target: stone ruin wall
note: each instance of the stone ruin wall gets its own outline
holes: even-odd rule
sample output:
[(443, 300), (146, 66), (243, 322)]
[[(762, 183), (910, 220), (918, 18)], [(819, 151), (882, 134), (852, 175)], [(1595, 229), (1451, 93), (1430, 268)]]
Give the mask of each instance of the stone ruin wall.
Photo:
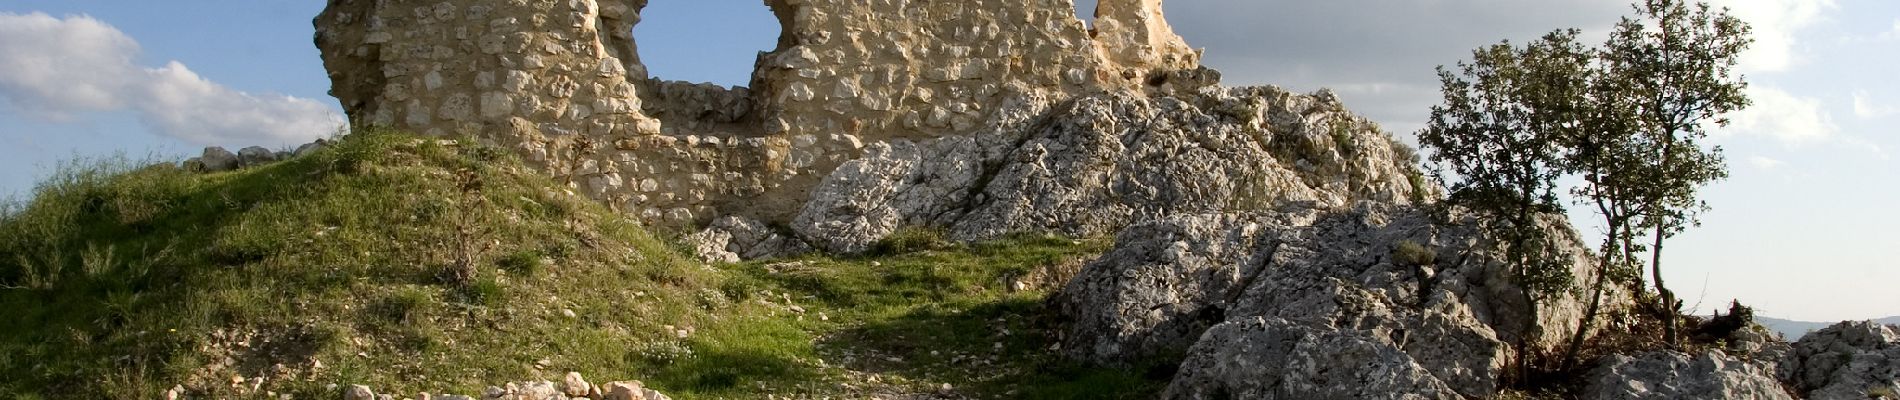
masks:
[(663, 224), (704, 223), (716, 215), (738, 213), (770, 221), (789, 221), (817, 182), (841, 163), (858, 157), (866, 144), (893, 139), (978, 134), (1008, 99), (1057, 100), (1101, 91), (1154, 90), (1155, 79), (1198, 69), (1199, 55), (1167, 27), (1159, 0), (1102, 0), (1093, 32), (1074, 16), (1072, 0), (766, 0), (784, 30), (777, 49), (760, 55), (750, 88), (725, 88), (648, 78), (631, 32), (647, 0), (332, 0), (316, 21), (316, 39), (334, 83), (332, 91), (356, 125), (384, 126), (430, 135), (467, 135), (518, 150), (528, 161), (619, 210)]

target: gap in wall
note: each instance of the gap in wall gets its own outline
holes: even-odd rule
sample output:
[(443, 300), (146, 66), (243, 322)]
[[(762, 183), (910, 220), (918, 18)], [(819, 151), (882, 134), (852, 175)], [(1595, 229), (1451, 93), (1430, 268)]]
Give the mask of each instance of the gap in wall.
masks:
[(718, 0), (653, 0), (641, 13), (641, 21), (632, 29), (641, 62), (655, 79), (700, 83), (707, 82), (723, 86), (747, 86), (750, 82), (759, 54), (776, 48), (782, 29), (778, 20), (767, 6), (758, 1)]
[(1097, 8), (1098, 0), (1075, 0), (1076, 12), (1076, 16), (1084, 22), (1085, 26), (1089, 29), (1093, 29), (1095, 25), (1095, 12)]

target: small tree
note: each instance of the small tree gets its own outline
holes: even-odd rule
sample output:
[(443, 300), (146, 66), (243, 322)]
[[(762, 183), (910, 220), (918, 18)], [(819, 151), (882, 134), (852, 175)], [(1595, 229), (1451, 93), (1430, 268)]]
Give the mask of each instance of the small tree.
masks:
[(1727, 176), (1720, 148), (1703, 146), (1708, 127), (1727, 124), (1720, 116), (1746, 106), (1745, 83), (1732, 72), (1740, 53), (1750, 44), (1748, 25), (1701, 2), (1691, 6), (1684, 0), (1643, 0), (1634, 7), (1638, 15), (1623, 19), (1600, 50), (1577, 45), (1577, 30), (1556, 31), (1520, 49), (1505, 43), (1475, 50), (1472, 63), (1460, 63), (1458, 74), (1439, 68), (1446, 103), (1433, 108), (1429, 127), (1419, 133), (1422, 146), (1432, 150), (1433, 163), (1455, 174), (1452, 201), (1497, 214), (1503, 222), (1495, 232), (1508, 244), (1515, 279), (1535, 296), (1559, 293), (1573, 281), (1568, 267), (1547, 251), (1551, 242), (1537, 222), (1538, 215), (1559, 210), (1554, 181), (1561, 176), (1576, 174), (1585, 182), (1571, 193), (1603, 218), (1605, 231), (1588, 294), (1590, 301), (1566, 349), (1563, 364), (1572, 365), (1599, 312), (1606, 285), (1626, 282), (1642, 291), (1642, 254), (1646, 252), (1667, 343), (1677, 343), (1679, 304), (1662, 279), (1661, 252), (1665, 240), (1696, 224), (1696, 215), (1708, 208), (1697, 196), (1697, 188)]
[(1720, 147), (1703, 147), (1709, 125), (1722, 126), (1728, 123), (1721, 115), (1747, 107), (1746, 83), (1732, 71), (1742, 53), (1752, 42), (1748, 25), (1723, 11), (1715, 11), (1706, 3), (1691, 5), (1682, 0), (1647, 0), (1636, 8), (1639, 19), (1625, 18), (1612, 34), (1602, 54), (1604, 84), (1620, 89), (1603, 93), (1609, 103), (1617, 105), (1606, 109), (1625, 114), (1630, 136), (1640, 156), (1629, 163), (1612, 165), (1638, 178), (1617, 183), (1632, 185), (1614, 193), (1625, 195), (1635, 208), (1633, 224), (1650, 237), (1650, 275), (1662, 307), (1666, 342), (1673, 345), (1679, 342), (1678, 326), (1679, 302), (1663, 281), (1661, 258), (1665, 240), (1698, 223), (1697, 215), (1709, 207), (1697, 197), (1698, 188), (1728, 176)]
[[(1471, 63), (1460, 63), (1457, 73), (1439, 68), (1444, 104), (1433, 107), (1429, 126), (1418, 134), (1422, 147), (1432, 150), (1431, 161), (1458, 177), (1450, 183), (1452, 202), (1497, 216), (1502, 222), (1487, 226), (1503, 242), (1514, 280), (1524, 287), (1533, 305), (1572, 287), (1573, 277), (1566, 259), (1552, 254), (1552, 237), (1539, 220), (1541, 215), (1562, 211), (1556, 193), (1556, 179), (1564, 174), (1563, 141), (1575, 136), (1581, 125), (1591, 52), (1576, 42), (1577, 30), (1557, 31), (1521, 48), (1506, 42), (1474, 50)], [(1523, 340), (1518, 343), (1520, 372), (1528, 367)], [(1526, 331), (1537, 329), (1533, 321)], [(1439, 179), (1446, 180), (1441, 169)]]

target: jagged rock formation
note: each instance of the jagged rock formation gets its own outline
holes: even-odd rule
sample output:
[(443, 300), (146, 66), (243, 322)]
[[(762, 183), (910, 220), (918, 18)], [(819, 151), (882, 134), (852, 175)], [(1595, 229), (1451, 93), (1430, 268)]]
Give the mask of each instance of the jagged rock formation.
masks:
[(1763, 371), (1759, 366), (1714, 350), (1708, 350), (1695, 354), (1667, 351), (1650, 352), (1634, 356), (1612, 355), (1601, 361), (1599, 366), (1586, 377), (1586, 386), (1579, 398), (1613, 400), (1632, 399), (1690, 399), (1708, 400), (1731, 399), (1793, 399), (1771, 373)]
[[(1520, 340), (1534, 349), (1552, 349), (1571, 332), (1583, 306), (1579, 299), (1560, 294), (1533, 306), (1527, 293), (1509, 280), (1498, 244), (1481, 230), (1482, 217), (1453, 210), (1442, 216), (1414, 207), (1368, 201), (1344, 212), (1297, 206), (1278, 212), (1184, 215), (1137, 224), (1120, 233), (1116, 248), (1089, 265), (1061, 292), (1058, 305), (1073, 320), (1064, 348), (1080, 359), (1112, 364), (1185, 358), (1165, 398), (1353, 398), (1377, 393), (1383, 399), (1405, 394), (1428, 398), (1485, 398), (1494, 394)], [(1551, 224), (1578, 276), (1589, 276), (1590, 257), (1567, 226)], [(1429, 253), (1407, 255), (1397, 249), (1405, 242), (1417, 243)], [(1621, 307), (1615, 294), (1609, 307)]]
[(1867, 321), (1851, 321), (1840, 323), (1808, 335), (1793, 344), (1771, 339), (1766, 328), (1755, 326), (1729, 338), (1728, 348), (1723, 351), (1706, 351), (1694, 355), (1668, 351), (1652, 352), (1634, 356), (1612, 355), (1603, 360), (1590, 376), (1582, 398), (1623, 399), (1726, 399), (1730, 398), (1848, 400), (1894, 397), (1900, 390), (1900, 328)]
[[(784, 30), (777, 48), (760, 56), (750, 88), (726, 88), (648, 78), (631, 34), (645, 0), (392, 1), (334, 0), (314, 23), (334, 92), (354, 122), (441, 135), (468, 135), (516, 149), (531, 162), (622, 211), (664, 225), (708, 224), (726, 215), (751, 220), (744, 225), (789, 226), (797, 238), (831, 251), (854, 251), (903, 225), (927, 224), (953, 229), (960, 238), (981, 238), (1018, 230), (1054, 230), (1083, 234), (1104, 234), (1141, 218), (1175, 213), (1247, 209), (1282, 200), (1313, 200), (1336, 207), (1358, 199), (1404, 201), (1417, 192), (1409, 157), (1396, 157), (1384, 132), (1348, 112), (1329, 95), (1304, 96), (1269, 88), (1221, 89), (1217, 72), (1199, 67), (1199, 55), (1167, 27), (1159, 0), (1102, 0), (1093, 30), (1074, 17), (1069, 0), (982, 0), (953, 2), (766, 0)], [(1045, 207), (1099, 207), (1076, 213)], [(708, 241), (701, 248), (732, 247)]]
[(1789, 387), (1806, 398), (1817, 399), (1867, 399), (1880, 392), (1891, 398), (1900, 392), (1900, 327), (1865, 321), (1840, 323), (1804, 336), (1780, 362), (1776, 371)]

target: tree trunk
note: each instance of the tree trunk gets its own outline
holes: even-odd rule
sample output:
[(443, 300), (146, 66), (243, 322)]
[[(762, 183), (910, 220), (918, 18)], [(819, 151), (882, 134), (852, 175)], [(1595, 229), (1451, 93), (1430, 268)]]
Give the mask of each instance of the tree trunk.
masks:
[(1579, 322), (1577, 329), (1572, 336), (1566, 349), (1561, 364), (1561, 369), (1568, 370), (1574, 367), (1584, 341), (1589, 333), (1589, 327), (1593, 325), (1600, 310), (1601, 300), (1608, 273), (1606, 266), (1610, 262), (1606, 252), (1606, 256), (1600, 256), (1599, 263), (1596, 269), (1597, 275), (1596, 280), (1592, 287), (1589, 304)]
[(1652, 255), (1651, 272), (1653, 276), (1653, 283), (1661, 302), (1661, 309), (1664, 313), (1663, 317), (1664, 337), (1665, 343), (1672, 348), (1679, 343), (1678, 324), (1678, 317), (1679, 312), (1673, 293), (1666, 289), (1660, 267), (1660, 259), (1662, 254), (1664, 238), (1664, 226), (1660, 224), (1656, 226)]

